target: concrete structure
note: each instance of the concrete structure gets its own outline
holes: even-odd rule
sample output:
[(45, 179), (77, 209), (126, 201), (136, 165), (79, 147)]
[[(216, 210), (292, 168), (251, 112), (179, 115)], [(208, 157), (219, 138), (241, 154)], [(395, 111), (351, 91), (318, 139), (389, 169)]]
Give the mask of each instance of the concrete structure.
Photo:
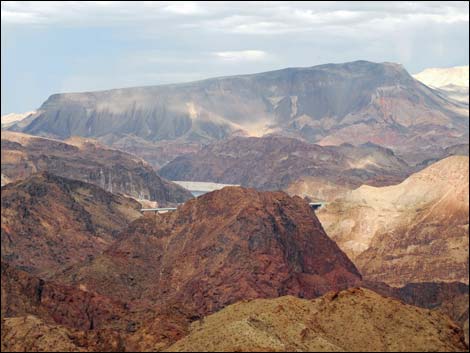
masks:
[(142, 208), (140, 211), (143, 213), (153, 212), (156, 214), (158, 214), (170, 212), (175, 210), (178, 208)]
[(209, 182), (204, 182), (184, 181), (171, 181), (179, 185), (188, 190), (196, 197), (200, 196), (206, 193), (222, 189), (223, 187), (230, 186), (239, 186), (241, 185), (228, 184), (224, 184)]

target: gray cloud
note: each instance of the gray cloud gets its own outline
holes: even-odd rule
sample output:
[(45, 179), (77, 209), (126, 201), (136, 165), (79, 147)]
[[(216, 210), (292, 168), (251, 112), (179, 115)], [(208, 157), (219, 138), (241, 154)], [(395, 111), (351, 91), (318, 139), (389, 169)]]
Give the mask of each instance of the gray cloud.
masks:
[(173, 21), (178, 17), (176, 25), (182, 24), (188, 28), (197, 26), (203, 28), (250, 34), (260, 34), (311, 30), (318, 26), (329, 25), (347, 27), (357, 24), (364, 24), (378, 20), (406, 21), (424, 19), (438, 23), (454, 23), (469, 20), (468, 2), (381, 2), (377, 3), (365, 2), (220, 2), (173, 2), (105, 1), (87, 2), (75, 1), (71, 2), (49, 1), (4, 1), (2, 5), (2, 19), (5, 23), (16, 24), (54, 25), (61, 24), (72, 26), (106, 25), (132, 23), (137, 19), (144, 25), (153, 20)]
[(60, 91), (78, 91), (187, 81), (207, 77), (256, 72), (295, 66), (310, 66), (331, 62), (342, 62), (360, 59), (375, 61), (393, 61), (402, 63), (412, 74), (427, 67), (468, 65), (468, 38), (469, 2), (222, 2), (49, 2), (5, 1), (1, 4), (2, 14), (2, 112), (29, 110), (36, 108), (50, 94)]

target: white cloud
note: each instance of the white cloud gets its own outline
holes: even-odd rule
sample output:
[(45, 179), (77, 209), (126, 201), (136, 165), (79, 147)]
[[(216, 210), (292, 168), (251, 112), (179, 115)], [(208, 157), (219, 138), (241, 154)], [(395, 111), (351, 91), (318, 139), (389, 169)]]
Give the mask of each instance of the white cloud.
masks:
[(164, 11), (171, 13), (182, 15), (197, 15), (204, 14), (207, 12), (206, 11), (203, 7), (198, 4), (194, 2), (175, 2), (173, 3), (168, 5), (163, 8), (163, 12)]
[(227, 51), (215, 52), (212, 54), (220, 59), (228, 61), (257, 61), (265, 59), (267, 56), (267, 52), (260, 50), (242, 50), (240, 51)]
[(1, 15), (1, 20), (10, 23), (23, 24), (34, 23), (38, 23), (42, 20), (34, 13), (24, 12), (19, 12), (4, 10), (2, 8)]
[(188, 1), (180, 2), (158, 1), (98, 1), (94, 2), (80, 1), (63, 2), (57, 1), (2, 1), (2, 22), (9, 24), (62, 24), (78, 26), (109, 24), (121, 25), (125, 23), (135, 25), (137, 19), (140, 27), (148, 27), (160, 24), (188, 28), (198, 28), (215, 31), (246, 34), (273, 34), (311, 31), (326, 25), (346, 28), (378, 21), (392, 19), (396, 22), (410, 22), (426, 20), (431, 23), (453, 23), (469, 21), (468, 2), (444, 2), (435, 4), (431, 2), (220, 2)]

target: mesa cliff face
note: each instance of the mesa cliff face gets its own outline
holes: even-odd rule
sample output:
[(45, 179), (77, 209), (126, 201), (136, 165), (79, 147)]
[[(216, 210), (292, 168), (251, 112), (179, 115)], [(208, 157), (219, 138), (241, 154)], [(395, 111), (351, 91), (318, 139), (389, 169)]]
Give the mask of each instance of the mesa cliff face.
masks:
[[(74, 135), (97, 138), (121, 146), (134, 137), (153, 143), (158, 141), (177, 140), (181, 143), (205, 143), (239, 134), (254, 136), (276, 133), (299, 137), (326, 145), (339, 145), (345, 142), (355, 144), (371, 142), (394, 149), (414, 163), (430, 158), (442, 148), (468, 140), (468, 107), (463, 107), (417, 81), (399, 64), (357, 61), (341, 64), (328, 64), (305, 68), (292, 68), (250, 75), (231, 76), (181, 84), (130, 88), (96, 92), (55, 94), (42, 104), (29, 123), (10, 127), (16, 131), (64, 139)], [(138, 148), (145, 155), (151, 155), (152, 146), (141, 144)]]
[(116, 237), (118, 233), (132, 221), (140, 217), (140, 204), (134, 200), (110, 193), (94, 185), (53, 175), (48, 173), (40, 173), (32, 176), (25, 180), (2, 186), (1, 201), (1, 238), (2, 260), (34, 273), (50, 274), (69, 265), (85, 260), (98, 254), (107, 248)]
[(281, 192), (263, 192), (235, 187), (227, 187), (187, 202), (175, 212), (137, 220), (120, 236), (120, 240), (90, 263), (67, 270), (59, 278), (77, 286), (84, 286), (89, 289), (112, 297), (124, 296), (135, 303), (154, 303), (160, 305), (176, 303), (181, 307), (190, 308), (196, 316), (214, 312), (229, 304), (245, 299), (278, 297), (287, 294), (309, 298), (318, 296), (330, 290), (346, 288), (360, 281), (360, 275), (347, 257), (325, 233), (315, 215), (306, 202), (299, 198), (292, 198)]
[(385, 282), (389, 284), (399, 286), (410, 282), (457, 281), (468, 283), (469, 270), (468, 266), (469, 182), (468, 156), (453, 156), (433, 164), (422, 171), (414, 174), (398, 185), (379, 188), (363, 186), (338, 199), (317, 213), (328, 233), (353, 260), (357, 265), (366, 279)]
[(183, 202), (193, 197), (188, 191), (158, 176), (149, 164), (137, 157), (124, 152), (105, 147), (95, 141), (74, 137), (64, 142), (56, 140), (6, 131), (2, 131), (1, 138), (1, 155), (2, 175), (12, 181), (23, 179), (36, 172), (45, 171), (53, 174), (94, 184), (110, 192), (120, 193), (139, 199), (145, 199), (155, 201), (163, 205)]

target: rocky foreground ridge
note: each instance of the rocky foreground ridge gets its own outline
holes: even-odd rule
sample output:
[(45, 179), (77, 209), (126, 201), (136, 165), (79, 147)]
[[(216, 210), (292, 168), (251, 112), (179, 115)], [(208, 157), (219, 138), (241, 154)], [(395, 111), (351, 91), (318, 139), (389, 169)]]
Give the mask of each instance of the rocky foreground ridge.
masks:
[(311, 301), (288, 296), (275, 299), (262, 299), (234, 304), (191, 325), (190, 333), (167, 350), (170, 351), (221, 351), (225, 352), (244, 351), (272, 351), (276, 352), (299, 351), (307, 352), (370, 351), (466, 351), (461, 330), (446, 317), (439, 313), (403, 304), (393, 299), (383, 297), (369, 290), (360, 287), (339, 292), (331, 292), (320, 298)]
[[(464, 284), (419, 285), (397, 290), (386, 285), (361, 281), (361, 275), (346, 255), (326, 234), (312, 209), (299, 197), (291, 197), (282, 192), (263, 192), (237, 187), (228, 187), (189, 201), (171, 213), (142, 217), (134, 221), (113, 237), (113, 242), (102, 251), (79, 262), (65, 265), (57, 272), (46, 277), (20, 270), (6, 258), (2, 264), (2, 350), (131, 351), (186, 350), (188, 346), (246, 350), (319, 349), (330, 351), (364, 349), (364, 342), (370, 342), (370, 350), (430, 350), (434, 346), (442, 350), (461, 351), (466, 349), (461, 325), (465, 323), (465, 297), (469, 287)], [(83, 208), (91, 207), (85, 191), (95, 186), (54, 176), (31, 177), (59, 195), (56, 178), (79, 205), (70, 207), (71, 214), (83, 204)], [(49, 193), (28, 180), (5, 186), (6, 189), (25, 184), (24, 189), (37, 191), (42, 198)], [(36, 247), (61, 249), (43, 234), (34, 238)], [(380, 293), (432, 310), (419, 309), (379, 295), (358, 286), (371, 288)], [(118, 201), (111, 199), (103, 204), (92, 204), (96, 213), (109, 206), (113, 209)], [(36, 202), (39, 206), (53, 203), (46, 197)], [(36, 211), (32, 205), (24, 202), (31, 214)], [(211, 322), (225, 323), (216, 330)], [(2, 231), (2, 248), (8, 240)], [(38, 224), (46, 224), (52, 220), (46, 218)], [(19, 195), (30, 195), (20, 188)], [(95, 220), (100, 227), (110, 226), (99, 222)], [(103, 197), (109, 197), (108, 192), (102, 191)]]

